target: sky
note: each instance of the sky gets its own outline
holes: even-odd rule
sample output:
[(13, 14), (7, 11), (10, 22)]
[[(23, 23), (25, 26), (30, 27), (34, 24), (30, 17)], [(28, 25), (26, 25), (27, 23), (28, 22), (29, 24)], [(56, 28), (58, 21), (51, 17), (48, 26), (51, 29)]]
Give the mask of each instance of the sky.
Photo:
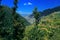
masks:
[[(42, 11), (46, 9), (51, 8), (58, 6), (60, 6), (60, 0), (18, 0), (18, 5), (17, 3), (18, 7), (16, 11), (20, 14), (31, 14), (34, 8), (37, 7), (38, 9), (38, 11)], [(13, 1), (15, 0), (2, 0), (2, 5), (5, 5), (9, 7), (13, 7)]]

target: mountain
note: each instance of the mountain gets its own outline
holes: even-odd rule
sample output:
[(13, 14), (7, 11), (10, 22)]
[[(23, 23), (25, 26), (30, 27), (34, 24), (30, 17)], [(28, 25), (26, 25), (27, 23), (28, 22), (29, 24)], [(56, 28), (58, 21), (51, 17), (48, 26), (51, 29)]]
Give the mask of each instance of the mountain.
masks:
[(60, 11), (60, 6), (56, 7), (44, 10), (41, 15), (41, 16), (45, 16), (51, 14), (51, 13)]
[[(60, 6), (59, 6), (57, 7), (56, 7), (44, 10), (42, 12), (38, 12), (40, 13), (40, 18), (43, 18), (41, 17), (46, 16), (52, 14), (53, 12), (57, 12), (60, 11)], [(34, 18), (32, 13), (31, 15), (29, 15), (26, 17), (25, 17), (29, 22), (33, 24), (34, 22)], [(32, 21), (31, 22), (31, 20), (32, 20)]]
[(35, 21), (36, 20), (32, 17), (27, 16), (23, 17), (31, 24), (33, 24)]
[[(60, 6), (57, 6), (57, 7), (46, 9), (41, 12), (38, 13), (41, 13), (40, 17), (48, 15), (54, 12), (56, 12), (60, 11)], [(29, 16), (29, 17), (33, 17), (33, 14), (32, 14), (30, 15)]]

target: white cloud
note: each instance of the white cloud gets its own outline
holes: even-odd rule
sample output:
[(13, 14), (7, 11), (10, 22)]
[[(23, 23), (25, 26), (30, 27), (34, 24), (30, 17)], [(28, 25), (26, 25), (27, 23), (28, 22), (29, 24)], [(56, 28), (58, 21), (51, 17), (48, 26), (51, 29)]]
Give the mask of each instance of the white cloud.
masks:
[(30, 2), (26, 3), (23, 4), (25, 5), (32, 5), (32, 3)]
[(28, 5), (32, 5), (32, 3), (30, 2), (28, 2)]

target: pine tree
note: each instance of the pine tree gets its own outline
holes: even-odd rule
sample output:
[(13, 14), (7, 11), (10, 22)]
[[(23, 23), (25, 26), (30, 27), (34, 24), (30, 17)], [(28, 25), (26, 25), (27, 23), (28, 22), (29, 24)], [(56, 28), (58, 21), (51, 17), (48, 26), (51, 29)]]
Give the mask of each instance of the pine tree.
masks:
[(40, 13), (38, 11), (36, 7), (33, 12), (33, 13), (35, 20), (35, 25), (37, 26), (39, 22)]
[(25, 27), (24, 22), (20, 17), (20, 15), (16, 13), (17, 6), (18, 0), (14, 0), (14, 4), (13, 13), (13, 20), (14, 26), (13, 39), (16, 40), (22, 40), (23, 36), (24, 29)]
[(14, 4), (13, 11), (13, 16), (15, 14), (17, 7), (18, 0), (14, 0)]
[(0, 0), (0, 12), (1, 10), (1, 1), (3, 0)]

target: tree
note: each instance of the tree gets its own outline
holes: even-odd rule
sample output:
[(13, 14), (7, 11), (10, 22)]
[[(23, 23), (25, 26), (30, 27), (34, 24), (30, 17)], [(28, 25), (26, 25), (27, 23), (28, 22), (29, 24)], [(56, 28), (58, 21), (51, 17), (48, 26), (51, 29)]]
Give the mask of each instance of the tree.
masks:
[(14, 4), (13, 11), (13, 16), (15, 14), (17, 7), (18, 0), (14, 0)]
[(40, 13), (38, 11), (36, 7), (33, 12), (33, 13), (35, 20), (35, 25), (37, 26), (39, 22)]
[(21, 19), (19, 14), (16, 13), (17, 6), (18, 0), (14, 0), (14, 4), (13, 11), (13, 22), (14, 26), (13, 39), (16, 40), (22, 40), (23, 36), (24, 38), (23, 34), (25, 26), (24, 24), (24, 20)]
[(0, 12), (1, 10), (1, 1), (3, 0), (0, 0)]

